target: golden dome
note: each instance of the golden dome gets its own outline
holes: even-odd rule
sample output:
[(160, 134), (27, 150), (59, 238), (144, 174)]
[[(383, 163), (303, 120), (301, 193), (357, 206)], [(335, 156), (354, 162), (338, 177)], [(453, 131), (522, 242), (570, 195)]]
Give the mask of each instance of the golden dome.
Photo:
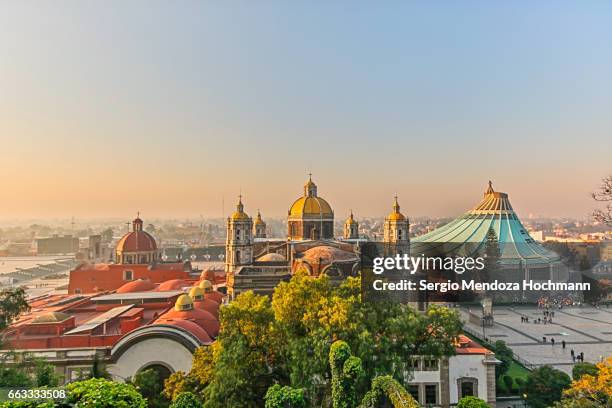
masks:
[(182, 294), (176, 299), (174, 310), (179, 311), (192, 310), (193, 308), (193, 300), (190, 296), (186, 294)]
[(352, 211), (352, 209), (349, 216), (344, 223), (349, 225), (353, 224), (357, 224), (357, 223), (354, 218)]
[(301, 197), (294, 202), (289, 211), (289, 215), (294, 216), (310, 215), (313, 216), (333, 216), (333, 212), (328, 202), (322, 198), (318, 197)]
[(212, 291), (213, 287), (212, 283), (208, 280), (201, 280), (198, 286), (206, 292), (208, 292)]
[(400, 212), (400, 208), (399, 204), (397, 200), (397, 196), (395, 196), (395, 200), (393, 206), (393, 211), (388, 215), (387, 220), (392, 221), (405, 221), (406, 219), (404, 215)]
[(200, 300), (202, 300), (204, 296), (204, 289), (199, 287), (200, 286), (195, 286), (191, 288), (189, 292), (189, 296), (195, 301)]
[(249, 218), (248, 213), (247, 215), (244, 211), (244, 207), (242, 202), (241, 199), (241, 194), (239, 197), (239, 201), (237, 205), (236, 211), (231, 215), (231, 219), (234, 220), (248, 220)]
[(264, 224), (265, 226), (265, 222), (262, 219), (259, 210), (258, 211), (257, 216), (255, 221), (254, 223), (255, 225), (259, 225)]

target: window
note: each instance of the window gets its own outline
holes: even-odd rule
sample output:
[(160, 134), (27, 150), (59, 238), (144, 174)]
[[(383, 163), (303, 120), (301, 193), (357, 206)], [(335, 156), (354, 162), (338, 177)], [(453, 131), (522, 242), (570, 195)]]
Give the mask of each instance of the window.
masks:
[(465, 397), (466, 396), (475, 396), (474, 391), (474, 383), (471, 381), (465, 381), (461, 383), (461, 391), (460, 389), (461, 394), (461, 398)]
[(437, 371), (438, 369), (438, 360), (429, 358), (428, 360), (427, 358), (423, 360), (423, 370), (426, 371)]
[(437, 404), (437, 385), (435, 384), (426, 384), (425, 387), (425, 404), (430, 404), (434, 405)]
[(123, 273), (123, 280), (128, 281), (134, 280), (133, 279), (133, 271), (131, 270), (124, 270)]
[(411, 368), (415, 371), (420, 371), (420, 363), (419, 365), (420, 359), (418, 358), (411, 358), (408, 363), (410, 368)]
[(83, 291), (79, 288), (75, 288), (75, 294), (81, 294), (82, 292)]

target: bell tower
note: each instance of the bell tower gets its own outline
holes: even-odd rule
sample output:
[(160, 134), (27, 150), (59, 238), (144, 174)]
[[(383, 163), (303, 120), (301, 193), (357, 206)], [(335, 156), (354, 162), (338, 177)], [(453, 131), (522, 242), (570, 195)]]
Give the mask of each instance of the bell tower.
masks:
[(244, 211), (244, 207), (241, 200), (242, 196), (239, 196), (239, 201), (236, 207), (236, 211), (227, 219), (226, 250), (225, 261), (225, 267), (226, 273), (234, 273), (239, 267), (252, 264), (253, 258), (253, 221)]
[(354, 218), (352, 210), (351, 210), (350, 214), (346, 221), (345, 222), (344, 227), (344, 231), (343, 235), (344, 239), (358, 239), (359, 237), (358, 229), (359, 225), (357, 221)]
[(266, 232), (266, 224), (262, 219), (260, 213), (258, 209), (257, 217), (254, 223), (254, 237), (257, 238), (265, 238), (267, 237)]
[(409, 221), (400, 211), (400, 206), (398, 202), (397, 196), (395, 196), (393, 207), (393, 211), (385, 218), (384, 225), (384, 241), (390, 249), (393, 248), (397, 253), (401, 254), (408, 253), (409, 247)]

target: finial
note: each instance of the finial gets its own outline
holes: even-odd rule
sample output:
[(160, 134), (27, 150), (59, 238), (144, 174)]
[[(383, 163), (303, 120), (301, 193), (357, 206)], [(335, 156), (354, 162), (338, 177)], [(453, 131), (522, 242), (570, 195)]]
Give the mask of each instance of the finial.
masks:
[(492, 186), (492, 182), (490, 179), (488, 182), (488, 188), (486, 192), (486, 194), (494, 193), (494, 190)]
[(309, 179), (309, 181), (312, 181), (312, 173), (310, 172), (308, 173)]
[(396, 213), (399, 213), (400, 209), (400, 207), (398, 202), (398, 198), (397, 193), (394, 197), (394, 201), (393, 208)]
[(137, 218), (140, 218), (140, 213), (141, 212), (137, 211)]

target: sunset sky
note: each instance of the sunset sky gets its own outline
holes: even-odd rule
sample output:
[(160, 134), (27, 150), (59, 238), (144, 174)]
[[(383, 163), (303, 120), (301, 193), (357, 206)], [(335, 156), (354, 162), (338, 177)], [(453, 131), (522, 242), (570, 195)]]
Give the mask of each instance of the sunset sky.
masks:
[(332, 203), (337, 217), (344, 217), (351, 207), (357, 216), (386, 215), (396, 192), (407, 215), (454, 216), (478, 202), (490, 178), (495, 188), (508, 193), (519, 215), (586, 217), (595, 205), (588, 195), (612, 169), (612, 2), (445, 2), (273, 1), (241, 2), (159, 1), (40, 2), (17, 0), (0, 4), (0, 219), (52, 217), (130, 217), (138, 210), (145, 216), (221, 216), (223, 198), (227, 213), (241, 190), (248, 212), (281, 217), (299, 194), (310, 170), (322, 196)]

